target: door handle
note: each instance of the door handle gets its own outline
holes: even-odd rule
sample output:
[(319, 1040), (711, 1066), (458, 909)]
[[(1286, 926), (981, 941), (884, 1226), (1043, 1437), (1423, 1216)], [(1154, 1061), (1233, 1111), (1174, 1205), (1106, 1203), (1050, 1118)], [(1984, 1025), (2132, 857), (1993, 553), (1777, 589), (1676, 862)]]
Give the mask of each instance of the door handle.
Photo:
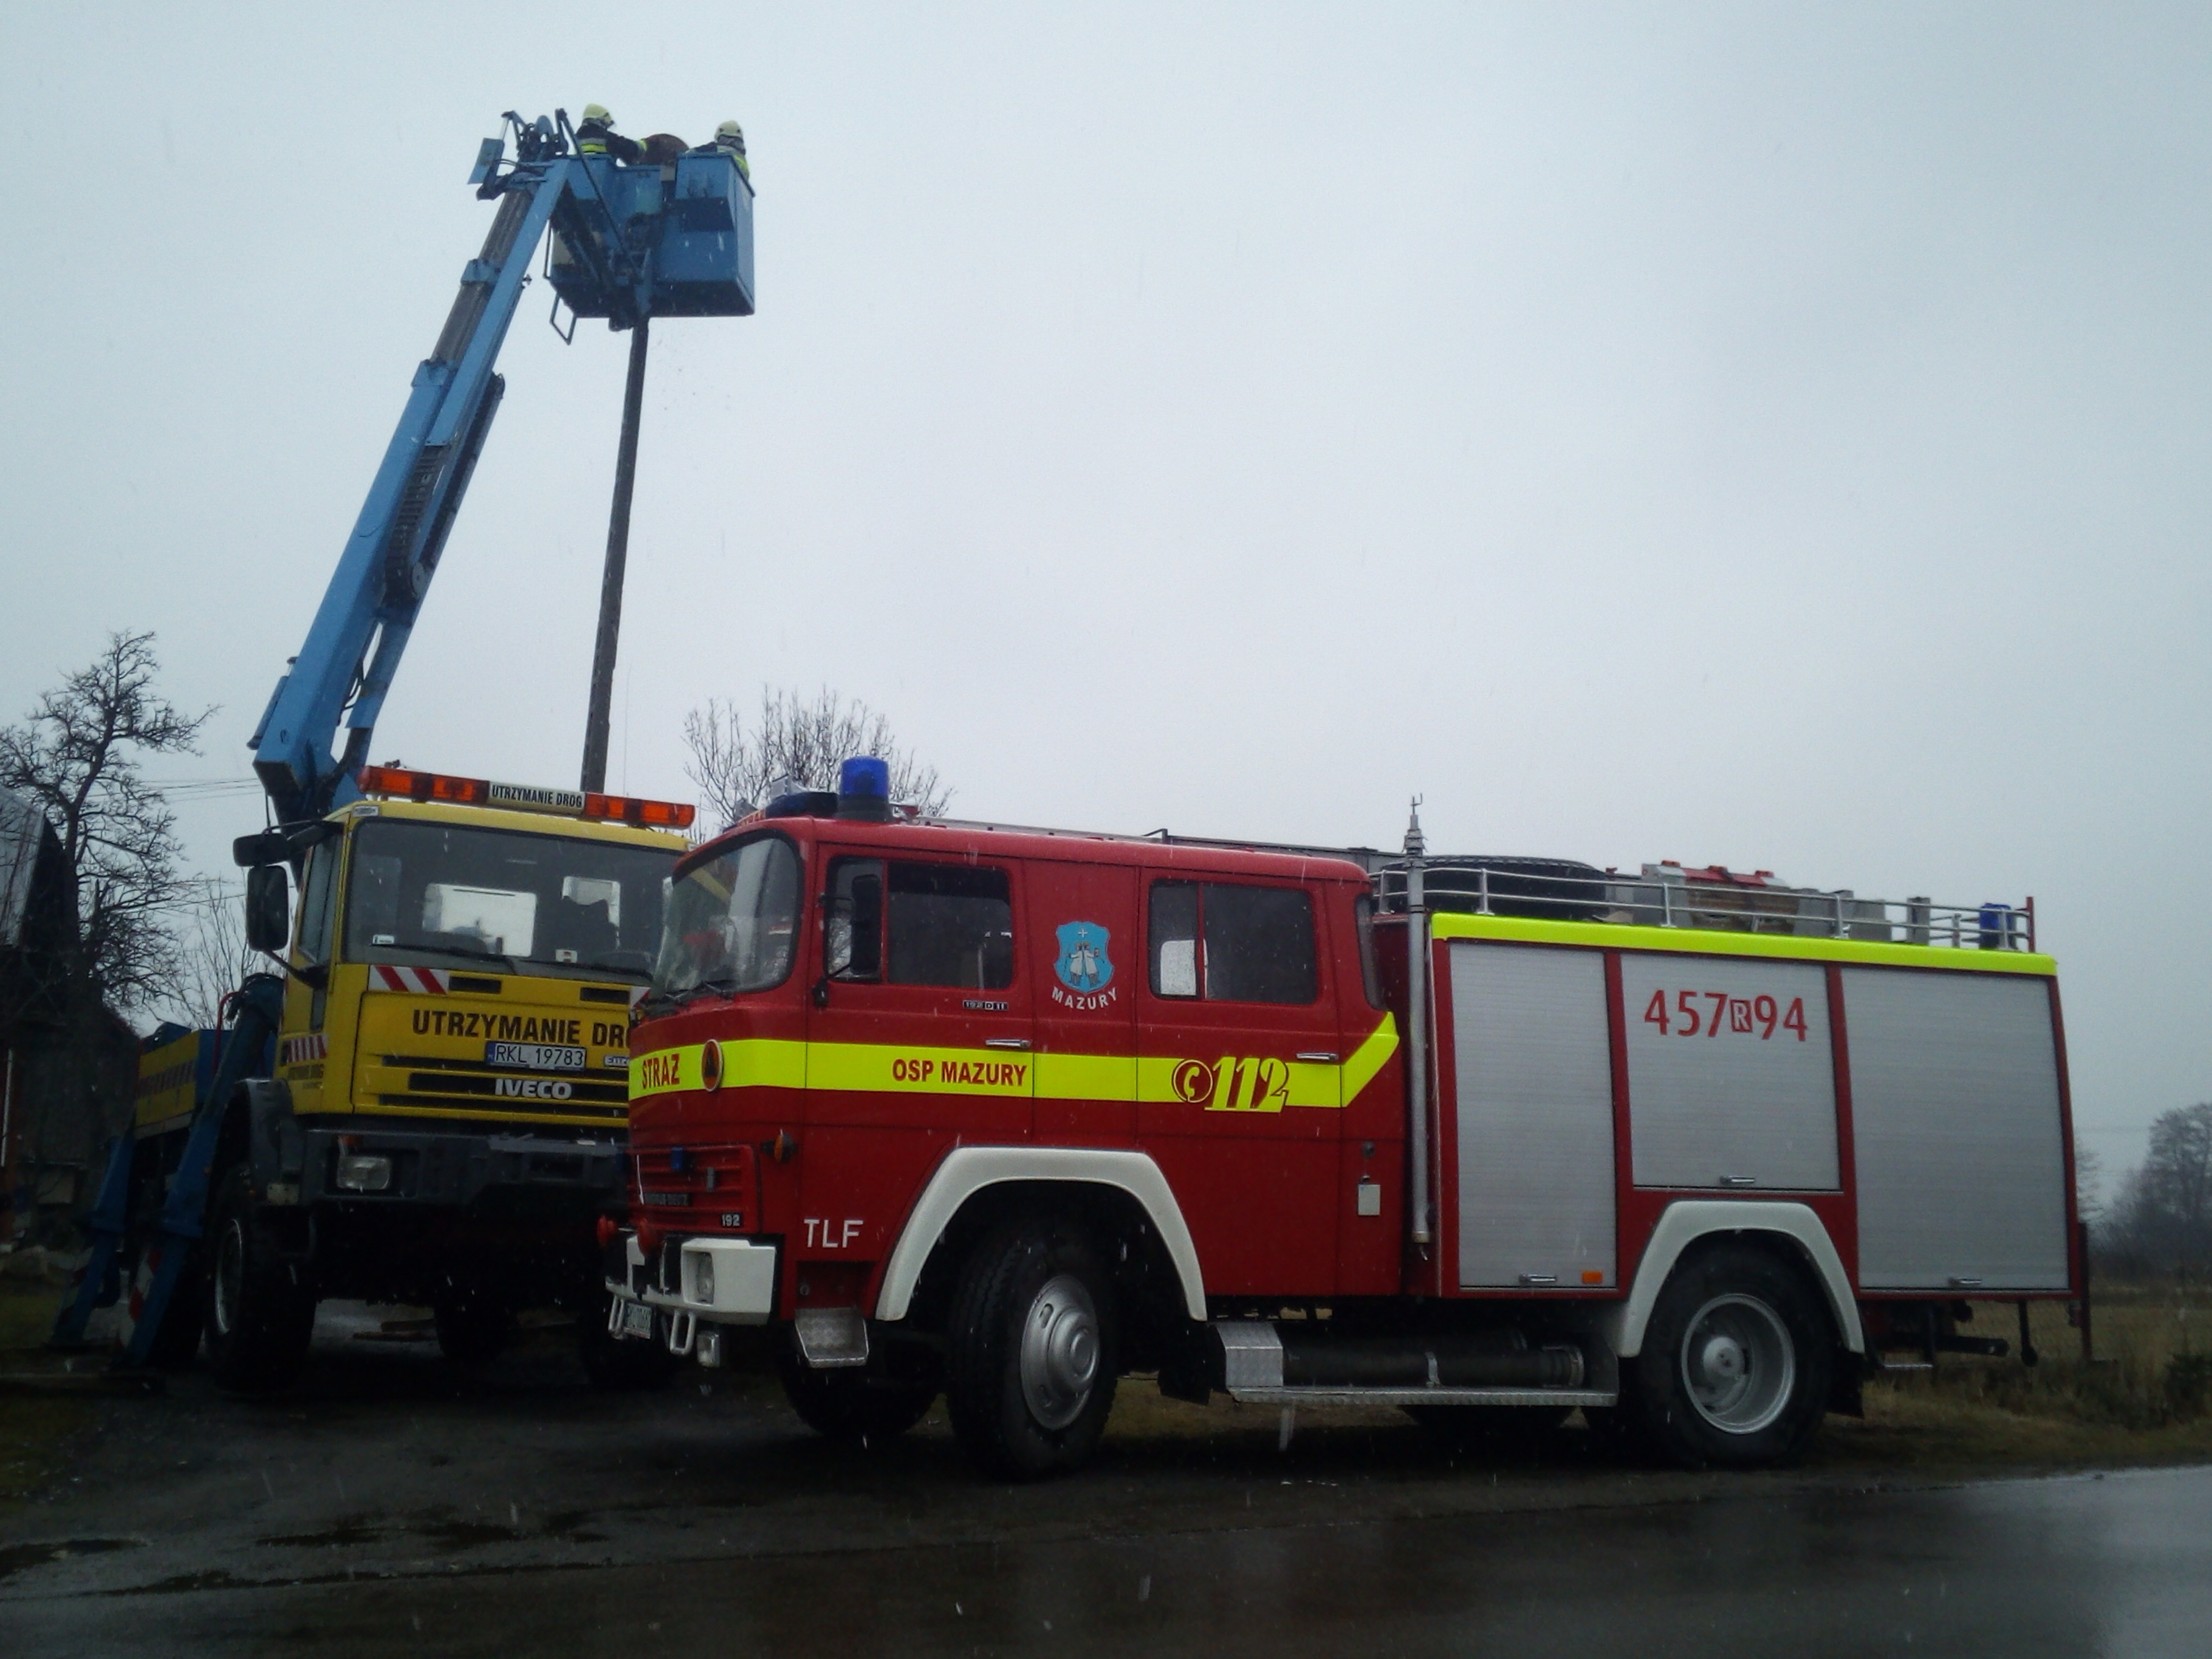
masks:
[(1340, 1057), (1336, 1052), (1324, 1051), (1298, 1052), (1294, 1057), (1299, 1063), (1334, 1064), (1339, 1062)]
[(1013, 1037), (988, 1037), (983, 1044), (988, 1048), (1027, 1051), (1032, 1047), (1030, 1039)]

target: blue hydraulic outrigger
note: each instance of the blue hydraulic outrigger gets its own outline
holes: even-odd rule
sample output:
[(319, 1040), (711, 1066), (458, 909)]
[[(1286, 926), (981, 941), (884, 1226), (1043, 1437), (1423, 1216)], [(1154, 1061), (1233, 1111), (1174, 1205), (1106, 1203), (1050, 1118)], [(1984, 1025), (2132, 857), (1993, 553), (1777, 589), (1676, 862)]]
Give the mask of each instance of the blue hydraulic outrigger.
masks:
[[(495, 367), (540, 243), (550, 238), (544, 274), (556, 294), (552, 317), (605, 318), (612, 329), (642, 331), (653, 317), (751, 315), (755, 307), (750, 185), (732, 155), (708, 146), (657, 165), (622, 165), (605, 155), (583, 155), (564, 111), (529, 122), (509, 111), (501, 137), (483, 140), (469, 181), (499, 208), (480, 255), (464, 268), (459, 293), (430, 356), (417, 368), (404, 409), (301, 651), (278, 683), (250, 744), (278, 824), (301, 825), (354, 799), (373, 731), (505, 389)], [(235, 1085), (263, 1071), (282, 1018), (282, 981), (254, 975), (229, 1001), (233, 1024), (221, 1035), (222, 1059), (197, 1109), (146, 1256), (153, 1275), (137, 1313), (125, 1363), (148, 1364), (203, 1225), (222, 1115)], [(118, 1299), (124, 1240), (130, 1231), (134, 1139), (128, 1133), (117, 1144), (91, 1218), (94, 1242), (80, 1289), (56, 1322), (57, 1344), (81, 1343), (93, 1310)], [(643, 355), (633, 346), (617, 518), (624, 522)]]

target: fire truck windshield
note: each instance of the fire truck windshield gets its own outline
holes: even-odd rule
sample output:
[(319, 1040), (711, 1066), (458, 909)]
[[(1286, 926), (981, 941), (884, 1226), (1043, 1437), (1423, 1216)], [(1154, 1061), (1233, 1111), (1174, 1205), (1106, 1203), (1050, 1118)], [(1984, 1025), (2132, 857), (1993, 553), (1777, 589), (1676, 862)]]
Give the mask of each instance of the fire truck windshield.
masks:
[(772, 832), (741, 842), (693, 868), (672, 888), (651, 988), (653, 997), (678, 997), (696, 990), (730, 994), (769, 988), (785, 981), (794, 959), (800, 913), (801, 863), (793, 845)]
[(659, 933), (665, 889), (677, 852), (601, 841), (437, 823), (384, 819), (363, 823), (355, 830), (346, 906), (345, 950), (350, 961), (449, 965), (458, 960), (480, 959), (508, 970), (641, 979), (649, 970)]

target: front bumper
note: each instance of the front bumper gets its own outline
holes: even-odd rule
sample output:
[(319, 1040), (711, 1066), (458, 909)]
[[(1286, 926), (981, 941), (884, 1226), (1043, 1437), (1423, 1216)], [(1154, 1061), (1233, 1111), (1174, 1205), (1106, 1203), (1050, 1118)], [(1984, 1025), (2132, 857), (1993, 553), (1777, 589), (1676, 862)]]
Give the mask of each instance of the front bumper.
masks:
[(678, 1352), (690, 1352), (690, 1340), (678, 1344), (678, 1334), (698, 1325), (758, 1326), (769, 1322), (775, 1312), (778, 1250), (775, 1243), (717, 1237), (684, 1239), (652, 1260), (641, 1249), (635, 1231), (625, 1230), (618, 1240), (628, 1275), (605, 1280), (611, 1303), (609, 1329), (616, 1336), (643, 1334), (633, 1328), (639, 1317), (625, 1310), (640, 1306), (667, 1316), (671, 1347)]
[[(302, 1128), (296, 1203), (424, 1204), (465, 1208), (501, 1200), (570, 1208), (586, 1215), (622, 1200), (623, 1145), (616, 1138), (556, 1132), (536, 1134), (414, 1130), (371, 1120), (331, 1126), (327, 1121)], [(384, 1187), (367, 1191), (340, 1187), (337, 1177), (341, 1152), (389, 1159), (389, 1175)], [(282, 1183), (270, 1182), (272, 1200)]]

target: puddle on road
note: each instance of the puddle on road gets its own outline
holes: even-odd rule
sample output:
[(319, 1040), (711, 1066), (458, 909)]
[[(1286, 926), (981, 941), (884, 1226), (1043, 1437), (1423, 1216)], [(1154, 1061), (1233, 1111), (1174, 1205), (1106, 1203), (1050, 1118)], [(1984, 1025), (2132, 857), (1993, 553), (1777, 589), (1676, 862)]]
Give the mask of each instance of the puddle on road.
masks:
[(586, 1510), (568, 1510), (547, 1514), (539, 1528), (475, 1521), (450, 1515), (379, 1520), (366, 1516), (347, 1517), (331, 1528), (314, 1532), (267, 1535), (253, 1540), (259, 1547), (299, 1549), (343, 1549), (368, 1546), (410, 1537), (422, 1540), (441, 1553), (455, 1553), (491, 1546), (551, 1540), (573, 1543), (604, 1542), (605, 1535), (584, 1529), (594, 1516)]
[(0, 1582), (32, 1568), (81, 1556), (100, 1554), (119, 1550), (143, 1547), (147, 1540), (135, 1538), (91, 1538), (21, 1545), (0, 1547)]

